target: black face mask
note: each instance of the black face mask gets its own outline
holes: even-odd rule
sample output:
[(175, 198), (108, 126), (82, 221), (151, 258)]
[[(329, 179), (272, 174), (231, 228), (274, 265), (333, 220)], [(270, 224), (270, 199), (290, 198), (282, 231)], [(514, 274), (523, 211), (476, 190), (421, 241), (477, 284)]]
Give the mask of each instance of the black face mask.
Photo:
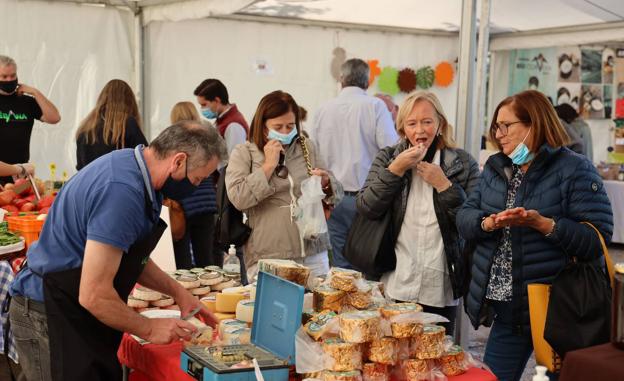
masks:
[(18, 86), (18, 82), (17, 77), (15, 80), (9, 81), (0, 81), (0, 90), (9, 95), (13, 94), (16, 90)]
[(426, 162), (431, 163), (435, 155), (437, 149), (438, 139), (438, 135), (436, 135), (432, 141), (425, 154), (425, 155), (422, 160)]
[(171, 177), (171, 173), (162, 187), (161, 191), (165, 197), (177, 201), (179, 201), (192, 195), (197, 188), (188, 178), (188, 158), (185, 164), (185, 177), (180, 180), (176, 180)]

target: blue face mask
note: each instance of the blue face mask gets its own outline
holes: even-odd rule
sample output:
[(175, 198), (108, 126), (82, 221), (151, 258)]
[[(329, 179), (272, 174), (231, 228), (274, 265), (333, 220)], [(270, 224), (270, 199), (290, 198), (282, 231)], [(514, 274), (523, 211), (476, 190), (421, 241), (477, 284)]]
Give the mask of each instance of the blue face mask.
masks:
[(212, 111), (211, 109), (206, 107), (207, 108), (202, 108), (201, 111), (202, 115), (207, 119), (215, 119), (218, 117), (217, 113)]
[(532, 161), (535, 156), (529, 149), (524, 142), (525, 142), (530, 132), (530, 128), (529, 131), (523, 140), (508, 156), (512, 160), (513, 164), (518, 165), (522, 165), (526, 164), (531, 161)]
[(285, 145), (289, 145), (297, 135), (297, 129), (296, 127), (288, 134), (283, 134), (278, 132), (271, 129), (269, 129), (268, 135), (268, 139), (271, 140), (278, 140), (281, 144)]

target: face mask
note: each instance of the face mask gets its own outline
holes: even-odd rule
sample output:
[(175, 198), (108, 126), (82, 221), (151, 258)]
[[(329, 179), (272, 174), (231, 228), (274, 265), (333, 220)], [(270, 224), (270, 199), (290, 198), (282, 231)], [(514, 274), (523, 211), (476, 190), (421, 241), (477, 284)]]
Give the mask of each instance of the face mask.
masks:
[(289, 145), (296, 136), (297, 134), (297, 129), (296, 127), (288, 134), (283, 134), (278, 132), (271, 129), (269, 129), (268, 135), (268, 139), (271, 140), (278, 140), (281, 144), (285, 145)]
[(205, 118), (210, 119), (216, 119), (218, 115), (210, 109), (208, 108), (202, 108), (201, 111), (202, 114)]
[(176, 180), (172, 178), (171, 173), (165, 182), (161, 190), (164, 196), (173, 200), (178, 201), (188, 197), (193, 194), (197, 187), (189, 180), (188, 175), (188, 158), (185, 164), (185, 177), (180, 180)]
[(512, 160), (513, 164), (518, 165), (523, 165), (533, 160), (535, 155), (530, 151), (524, 142), (525, 142), (530, 132), (530, 128), (529, 131), (523, 140), (508, 156)]
[(15, 80), (9, 81), (0, 81), (0, 90), (7, 94), (11, 95), (12, 94), (16, 91), (18, 84), (18, 82), (17, 77)]

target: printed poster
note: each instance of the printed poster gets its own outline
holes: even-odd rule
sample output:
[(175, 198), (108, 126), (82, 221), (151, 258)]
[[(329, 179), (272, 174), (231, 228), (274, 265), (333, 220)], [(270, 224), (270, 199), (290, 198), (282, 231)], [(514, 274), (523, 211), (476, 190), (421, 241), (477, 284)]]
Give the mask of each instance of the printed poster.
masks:
[(558, 72), (557, 67), (557, 48), (543, 48), (541, 49), (530, 49), (514, 50), (511, 52), (510, 73), (510, 82), (509, 93), (512, 95), (525, 90), (537, 90), (554, 100), (556, 95), (557, 89)]

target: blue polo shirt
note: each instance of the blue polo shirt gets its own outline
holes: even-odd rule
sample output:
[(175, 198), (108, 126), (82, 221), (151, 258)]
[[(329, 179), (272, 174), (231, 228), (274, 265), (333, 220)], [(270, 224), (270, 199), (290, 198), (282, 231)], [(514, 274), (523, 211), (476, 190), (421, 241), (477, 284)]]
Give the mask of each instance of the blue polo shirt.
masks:
[[(143, 176), (133, 149), (123, 149), (112, 152), (97, 159), (77, 173), (60, 191), (48, 215), (39, 238), (29, 249), (27, 255), (28, 267), (19, 273), (12, 284), (10, 290), (11, 295), (21, 295), (39, 301), (44, 301), (42, 279), (31, 271), (42, 274), (76, 268), (82, 265), (85, 247), (87, 239), (111, 245), (125, 252), (131, 245), (151, 232), (161, 208), (162, 196), (153, 189), (148, 172), (147, 179)], [(146, 201), (146, 180), (152, 195), (152, 201)], [(143, 161), (142, 147), (138, 147), (141, 161)]]

